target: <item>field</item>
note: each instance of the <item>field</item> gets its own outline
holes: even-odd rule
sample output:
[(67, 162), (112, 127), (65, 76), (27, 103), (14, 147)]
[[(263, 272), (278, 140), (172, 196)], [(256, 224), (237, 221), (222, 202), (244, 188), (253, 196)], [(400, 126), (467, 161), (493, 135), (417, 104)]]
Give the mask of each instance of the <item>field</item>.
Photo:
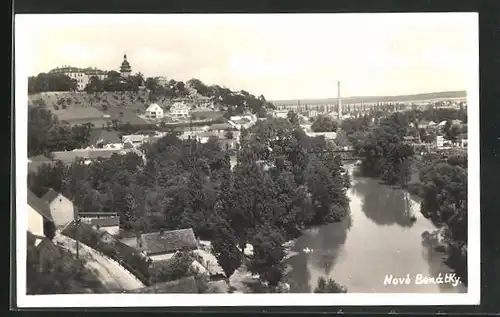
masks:
[(221, 118), (223, 115), (223, 113), (219, 111), (196, 111), (198, 112), (193, 112), (196, 121), (197, 120), (207, 120), (205, 119), (215, 120)]
[[(136, 115), (138, 110), (143, 111), (147, 102), (147, 92), (132, 93), (130, 92), (106, 92), (95, 94), (89, 94), (82, 92), (57, 92), (55, 93), (43, 93), (29, 96), (29, 103), (32, 105), (44, 106), (51, 110), (61, 120), (66, 121), (72, 125), (89, 122), (93, 123), (96, 127), (100, 127), (110, 120), (119, 120), (133, 124), (143, 124), (147, 122)], [(165, 100), (160, 100), (159, 103), (166, 102)], [(110, 115), (106, 119), (104, 115)]]

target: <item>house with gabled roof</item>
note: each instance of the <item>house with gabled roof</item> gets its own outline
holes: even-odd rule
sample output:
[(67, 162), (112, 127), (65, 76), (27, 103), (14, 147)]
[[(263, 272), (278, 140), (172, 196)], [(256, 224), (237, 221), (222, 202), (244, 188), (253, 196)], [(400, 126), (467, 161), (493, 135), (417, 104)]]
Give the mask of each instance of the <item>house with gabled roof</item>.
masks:
[(174, 253), (180, 251), (190, 251), (195, 250), (199, 247), (192, 227), (187, 229), (181, 229), (169, 231), (162, 231), (150, 233), (144, 233), (137, 237), (135, 247), (140, 250), (153, 261), (157, 261), (171, 258)]
[(156, 119), (160, 119), (164, 117), (164, 113), (163, 109), (158, 105), (159, 104), (153, 103), (145, 110), (145, 115), (147, 118)]
[(75, 210), (73, 202), (62, 194), (55, 191), (50, 187), (49, 190), (40, 198), (44, 201), (49, 205), (50, 213), (54, 222), (55, 226), (59, 229), (64, 228), (68, 224), (75, 219)]
[(46, 237), (52, 239), (55, 234), (56, 228), (50, 212), (50, 208), (47, 202), (41, 199), (28, 189), (27, 195), (28, 211), (28, 223), (27, 230), (34, 236), (38, 239), (37, 243), (39, 243), (42, 239)]

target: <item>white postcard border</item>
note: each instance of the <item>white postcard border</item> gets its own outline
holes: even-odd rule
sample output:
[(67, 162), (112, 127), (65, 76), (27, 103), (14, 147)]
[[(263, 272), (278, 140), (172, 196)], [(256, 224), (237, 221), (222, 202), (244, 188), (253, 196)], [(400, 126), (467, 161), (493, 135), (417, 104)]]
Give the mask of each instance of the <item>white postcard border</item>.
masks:
[[(469, 213), (468, 222), (468, 292), (461, 294), (384, 294), (380, 293), (360, 294), (195, 294), (116, 294), (26, 295), (26, 245), (27, 211), (26, 207), (27, 187), (27, 84), (29, 56), (31, 49), (27, 40), (29, 20), (38, 15), (15, 15), (15, 92), (16, 100), (15, 112), (16, 204), (16, 262), (17, 274), (16, 278), (17, 304), (20, 308), (37, 307), (164, 307), (197, 306), (326, 306), (343, 305), (348, 306), (371, 305), (477, 305), (480, 300), (480, 215), (479, 144), (479, 51), (478, 30), (471, 41), (470, 47), (475, 57), (467, 65), (471, 71), (467, 90), (468, 106), (468, 129), (469, 138), (468, 157), (469, 166), (468, 191), (468, 209)], [(472, 27), (478, 29), (478, 13), (460, 13), (456, 15), (468, 20)], [(154, 21), (160, 17), (156, 15), (126, 15), (135, 21), (142, 20)], [(79, 21), (82, 15), (72, 15), (65, 21)], [(422, 14), (421, 19), (435, 18), (437, 13)], [(242, 15), (224, 15), (240, 21)], [(120, 15), (105, 15), (115, 22)], [(309, 18), (316, 19), (317, 15), (308, 14)], [(202, 15), (206, 19), (208, 15)]]

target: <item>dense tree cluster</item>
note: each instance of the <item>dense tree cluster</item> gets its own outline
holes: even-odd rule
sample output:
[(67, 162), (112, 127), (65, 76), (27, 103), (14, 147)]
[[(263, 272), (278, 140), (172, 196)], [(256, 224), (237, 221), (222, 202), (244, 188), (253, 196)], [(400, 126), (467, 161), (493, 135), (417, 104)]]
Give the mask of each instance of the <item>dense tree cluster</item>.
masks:
[(318, 280), (317, 286), (314, 290), (314, 293), (347, 293), (347, 289), (343, 286), (339, 284), (332, 279), (327, 279), (321, 276)]
[(337, 131), (338, 126), (338, 122), (330, 116), (324, 115), (319, 115), (312, 124), (311, 126), (311, 130), (315, 132), (333, 132)]
[(365, 134), (363, 139), (355, 146), (356, 151), (363, 157), (361, 168), (361, 172), (366, 176), (379, 177), (386, 182), (390, 184), (394, 184), (398, 183), (402, 185), (406, 184), (409, 178), (410, 174), (411, 159), (413, 155), (413, 150), (411, 146), (404, 143), (403, 138), (407, 133), (409, 123), (406, 115), (402, 113), (395, 113), (389, 117), (380, 119), (378, 124), (374, 126)]
[(331, 160), (322, 154), (327, 145), (324, 139), (312, 139), (285, 119), (269, 120), (258, 123), (253, 129), (253, 134), (243, 130), (236, 166), (232, 170), (229, 153), (219, 148), (216, 138), (204, 144), (189, 140), (179, 140), (173, 133), (143, 148), (147, 161), (131, 153), (122, 156), (114, 155), (109, 159), (103, 159), (88, 165), (76, 162), (69, 166), (61, 164), (41, 167), (37, 175), (30, 174), (28, 185), (36, 194), (41, 195), (50, 187), (73, 200), (79, 210), (97, 212), (117, 212), (120, 216), (121, 226), (129, 231), (141, 232), (192, 227), (200, 238), (212, 241), (214, 253), (228, 277), (239, 267), (244, 256), (242, 252), (248, 242), (254, 244), (254, 255), (250, 260), (250, 268), (273, 286), (281, 279), (283, 268), (282, 261), (284, 254), (282, 243), (301, 234), (302, 230), (308, 226), (342, 219), (348, 213), (348, 201), (346, 195), (347, 184), (341, 173), (340, 159)]
[(117, 91), (130, 91), (137, 92), (140, 87), (144, 85), (145, 80), (142, 74), (138, 73), (125, 78), (121, 76), (121, 74), (115, 71), (109, 71), (104, 79), (100, 79), (100, 78), (96, 76), (92, 76), (84, 89), (88, 93), (94, 93), (108, 91), (114, 92)]
[(28, 155), (32, 156), (40, 154), (44, 154), (49, 155), (49, 153), (54, 151), (71, 150), (87, 146), (93, 127), (92, 123), (70, 126), (69, 124), (59, 121), (57, 117), (48, 109), (41, 107), (30, 107), (28, 109)]
[(422, 213), (445, 228), (445, 237), (449, 247), (449, 255), (450, 265), (461, 275), (463, 279), (466, 279), (466, 271), (468, 224), (467, 187), (468, 182), (467, 163), (467, 158), (463, 156), (446, 158), (439, 158), (430, 159), (425, 162), (425, 166), (421, 168), (419, 175), (419, 184), (418, 193), (423, 199), (421, 205)]
[(69, 77), (63, 74), (41, 73), (36, 76), (30, 76), (28, 79), (28, 93), (33, 94), (43, 92), (75, 91), (77, 88), (77, 82)]
[(164, 85), (160, 84), (158, 78), (147, 78), (145, 83), (146, 87), (150, 92), (150, 100), (153, 101), (160, 97), (164, 97), (172, 99), (185, 97), (190, 94), (190, 88), (195, 90), (196, 93), (202, 96), (211, 98), (219, 106), (226, 110), (226, 117), (245, 113), (247, 110), (261, 117), (265, 117), (267, 113), (268, 109), (275, 108), (272, 104), (266, 101), (265, 97), (261, 95), (257, 97), (243, 90), (237, 92), (233, 91), (228, 88), (217, 85), (207, 86), (201, 80), (193, 78), (189, 80), (185, 83), (181, 81), (170, 80)]

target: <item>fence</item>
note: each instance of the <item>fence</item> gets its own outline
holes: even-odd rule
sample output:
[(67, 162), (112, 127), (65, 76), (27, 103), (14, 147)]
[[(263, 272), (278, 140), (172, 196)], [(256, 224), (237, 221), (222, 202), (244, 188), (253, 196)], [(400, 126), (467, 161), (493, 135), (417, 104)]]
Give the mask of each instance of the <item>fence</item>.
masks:
[(66, 227), (62, 233), (64, 235), (77, 240), (100, 253), (105, 255), (113, 260), (122, 267), (132, 274), (145, 285), (149, 285), (149, 264), (146, 258), (142, 257), (139, 251), (122, 243), (122, 242), (114, 238), (112, 243), (105, 243), (100, 238), (100, 234), (87, 224), (81, 223), (77, 231), (75, 224)]

